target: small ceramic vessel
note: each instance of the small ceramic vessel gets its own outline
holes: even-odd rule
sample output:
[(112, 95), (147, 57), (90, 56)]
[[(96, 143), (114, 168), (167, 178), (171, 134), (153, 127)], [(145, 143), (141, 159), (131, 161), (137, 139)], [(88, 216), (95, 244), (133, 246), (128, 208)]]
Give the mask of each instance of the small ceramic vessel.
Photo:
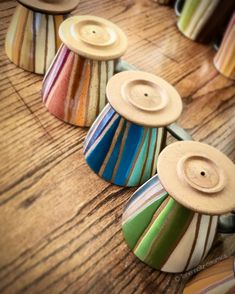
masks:
[(89, 127), (106, 104), (105, 90), (108, 80), (113, 76), (115, 68), (115, 64), (127, 49), (127, 38), (121, 29), (110, 21), (99, 17), (87, 15), (77, 16), (69, 18), (62, 23), (59, 30), (59, 35), (63, 43), (44, 79), (42, 89), (42, 93), (43, 101), (50, 112), (58, 118), (64, 121), (78, 126)]
[(227, 25), (230, 18), (235, 8), (235, 1), (213, 0), (177, 0), (175, 7), (176, 13), (179, 17), (177, 24), (179, 31), (189, 39), (203, 43), (209, 43), (215, 40), (215, 39), (224, 29)]
[(225, 259), (217, 263), (206, 269), (201, 271), (197, 274), (187, 283), (185, 288), (182, 294), (193, 294), (191, 293), (198, 294), (231, 294), (235, 293), (235, 262), (234, 255), (230, 257)]
[(92, 170), (105, 180), (120, 186), (137, 186), (143, 183), (156, 173), (156, 165), (158, 156), (166, 144), (167, 126), (178, 119), (182, 110), (182, 103), (181, 98), (175, 88), (161, 78), (146, 72), (136, 71), (126, 71), (117, 74), (112, 77), (107, 84), (106, 95), (109, 102), (91, 127), (85, 140), (84, 147), (84, 153), (86, 161)]
[(157, 165), (158, 173), (137, 190), (130, 199), (125, 208), (122, 219), (122, 230), (128, 246), (139, 259), (154, 268), (166, 272), (177, 273), (190, 270), (198, 265), (207, 255), (212, 245), (216, 232), (218, 220), (218, 215), (231, 211), (235, 206), (234, 192), (235, 188), (234, 176), (235, 172), (235, 167), (232, 161), (222, 153), (209, 145), (193, 141), (174, 142), (165, 148), (159, 156)]
[(25, 70), (39, 74), (44, 74), (49, 67), (57, 51), (61, 44), (61, 42), (58, 36), (58, 30), (60, 25), (68, 15), (70, 11), (74, 10), (78, 4), (79, 0), (18, 0), (19, 3), (13, 16), (6, 35), (5, 46), (5, 50), (8, 57), (13, 63)]
[(235, 13), (234, 13), (228, 26), (218, 51), (214, 59), (214, 64), (216, 68), (219, 72), (225, 76), (234, 80), (235, 80)]

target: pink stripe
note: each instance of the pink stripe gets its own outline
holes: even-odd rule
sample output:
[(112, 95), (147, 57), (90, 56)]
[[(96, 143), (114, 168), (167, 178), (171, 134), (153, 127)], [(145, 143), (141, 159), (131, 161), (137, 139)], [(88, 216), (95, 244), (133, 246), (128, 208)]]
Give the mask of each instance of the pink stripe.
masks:
[(55, 59), (48, 75), (44, 81), (42, 91), (43, 97), (43, 101), (46, 102), (50, 92), (56, 81), (71, 51), (64, 45), (62, 45), (61, 49), (56, 59)]

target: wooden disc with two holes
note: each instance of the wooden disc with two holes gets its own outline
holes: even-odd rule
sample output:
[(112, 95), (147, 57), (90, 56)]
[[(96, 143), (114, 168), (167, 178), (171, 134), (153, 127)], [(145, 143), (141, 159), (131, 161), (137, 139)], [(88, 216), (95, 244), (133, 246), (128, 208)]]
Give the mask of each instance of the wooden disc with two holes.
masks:
[(232, 161), (225, 155), (215, 148), (203, 143), (191, 141), (174, 142), (166, 147), (161, 153), (158, 159), (157, 168), (159, 178), (162, 184), (171, 197), (184, 206), (194, 211), (201, 213), (215, 215), (226, 213), (235, 208), (235, 183), (234, 179), (235, 175), (235, 167)]
[(79, 0), (18, 0), (18, 2), (34, 10), (36, 10), (47, 13), (54, 14), (63, 14), (68, 13), (75, 9), (79, 3), (81, 1)]
[(128, 120), (141, 126), (154, 127), (166, 126), (177, 120), (182, 111), (182, 104), (181, 97), (173, 86), (163, 79), (147, 72), (137, 71), (126, 71), (114, 75), (109, 81), (107, 85), (106, 92), (107, 98), (112, 107), (123, 117)]
[(69, 49), (82, 56), (88, 58), (96, 60), (109, 60), (118, 58), (123, 55), (127, 48), (127, 38), (125, 34), (118, 26), (111, 22), (105, 19), (99, 17), (87, 15), (81, 16), (74, 16), (69, 18), (62, 23), (59, 29), (59, 35), (62, 41)]

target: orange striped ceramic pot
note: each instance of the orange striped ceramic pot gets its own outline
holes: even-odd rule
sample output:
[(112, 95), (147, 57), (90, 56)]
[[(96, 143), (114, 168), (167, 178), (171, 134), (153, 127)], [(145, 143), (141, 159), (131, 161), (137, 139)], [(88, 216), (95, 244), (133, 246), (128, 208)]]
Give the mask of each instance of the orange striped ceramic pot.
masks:
[(56, 1), (48, 0), (38, 1), (34, 0), (32, 1), (20, 0), (16, 9), (7, 32), (5, 43), (5, 50), (8, 57), (13, 63), (25, 70), (39, 74), (44, 74), (49, 67), (57, 51), (61, 44), (61, 41), (58, 36), (58, 30), (60, 25), (68, 15), (70, 10), (74, 9), (75, 4), (77, 5), (78, 1), (71, 3), (68, 1), (69, 6), (63, 6), (63, 0)]
[(127, 48), (127, 39), (124, 33), (116, 25), (105, 19), (93, 16), (85, 15), (87, 16), (76, 16), (69, 18), (62, 23), (59, 30), (60, 37), (63, 43), (58, 52), (54, 60), (43, 81), (42, 92), (43, 101), (50, 112), (58, 118), (74, 125), (85, 127), (89, 127), (106, 104), (106, 100), (105, 91), (108, 80), (113, 76), (116, 63)]
[(225, 76), (234, 80), (235, 80), (235, 13), (234, 13), (229, 24), (218, 51), (214, 59), (214, 64), (217, 70)]
[(186, 286), (182, 294), (223, 294), (231, 294), (235, 293), (235, 260), (233, 256), (225, 259), (200, 272), (192, 278), (192, 279)]

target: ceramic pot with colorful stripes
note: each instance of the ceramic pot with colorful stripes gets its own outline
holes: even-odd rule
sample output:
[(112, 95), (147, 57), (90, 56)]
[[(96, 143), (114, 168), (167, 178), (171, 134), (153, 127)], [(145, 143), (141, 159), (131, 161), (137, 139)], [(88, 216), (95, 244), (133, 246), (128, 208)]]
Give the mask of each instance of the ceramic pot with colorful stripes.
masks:
[(212, 260), (208, 262), (211, 266), (201, 271), (197, 274), (186, 284), (183, 294), (193, 294), (191, 293), (200, 294), (223, 294), (228, 293), (226, 294), (231, 294), (235, 293), (235, 260), (234, 256), (228, 257), (227, 258), (222, 256), (217, 257), (217, 261), (214, 265)]
[(50, 0), (18, 0), (19, 3), (12, 18), (11, 22), (6, 35), (5, 46), (5, 50), (8, 57), (13, 63), (25, 70), (39, 74), (45, 74), (55, 56), (57, 51), (61, 44), (58, 34), (58, 30), (60, 25), (69, 14), (78, 4), (79, 0), (71, 0), (67, 1), (63, 0), (56, 1)]
[(229, 24), (218, 51), (214, 59), (214, 64), (217, 70), (225, 76), (234, 80), (235, 80), (235, 13), (234, 13)]
[(120, 186), (137, 186), (143, 183), (155, 174), (157, 161), (158, 156), (166, 144), (167, 126), (173, 122), (180, 116), (182, 109), (182, 101), (177, 91), (167, 82), (161, 78), (145, 72), (137, 71), (127, 71), (116, 74), (112, 77), (107, 84), (106, 95), (109, 102), (91, 127), (85, 140), (84, 147), (84, 152), (85, 158), (88, 164), (93, 171), (105, 180)]
[(223, 31), (227, 24), (235, 8), (235, 1), (213, 0), (177, 0), (175, 8), (176, 8), (176, 14), (180, 16), (178, 21), (177, 26), (180, 32), (184, 34), (189, 39), (204, 43), (209, 43), (213, 41), (216, 37), (219, 34)]
[(125, 240), (128, 246), (139, 259), (153, 268), (166, 272), (177, 273), (187, 271), (197, 266), (207, 255), (213, 243), (217, 228), (218, 216), (232, 210), (235, 206), (235, 200), (234, 196), (235, 186), (234, 178), (235, 170), (233, 162), (217, 149), (202, 143), (191, 141), (174, 142), (165, 148), (159, 156), (157, 165), (158, 173), (138, 189), (130, 199), (125, 208), (122, 219), (122, 228)]
[(42, 93), (43, 101), (50, 112), (58, 118), (71, 124), (83, 127), (89, 127), (94, 121), (106, 104), (105, 90), (108, 80), (113, 76), (116, 64), (127, 48), (127, 38), (121, 29), (110, 21), (99, 17), (87, 15), (77, 16), (69, 18), (62, 23), (59, 30), (60, 37), (63, 43), (44, 79), (42, 89)]

